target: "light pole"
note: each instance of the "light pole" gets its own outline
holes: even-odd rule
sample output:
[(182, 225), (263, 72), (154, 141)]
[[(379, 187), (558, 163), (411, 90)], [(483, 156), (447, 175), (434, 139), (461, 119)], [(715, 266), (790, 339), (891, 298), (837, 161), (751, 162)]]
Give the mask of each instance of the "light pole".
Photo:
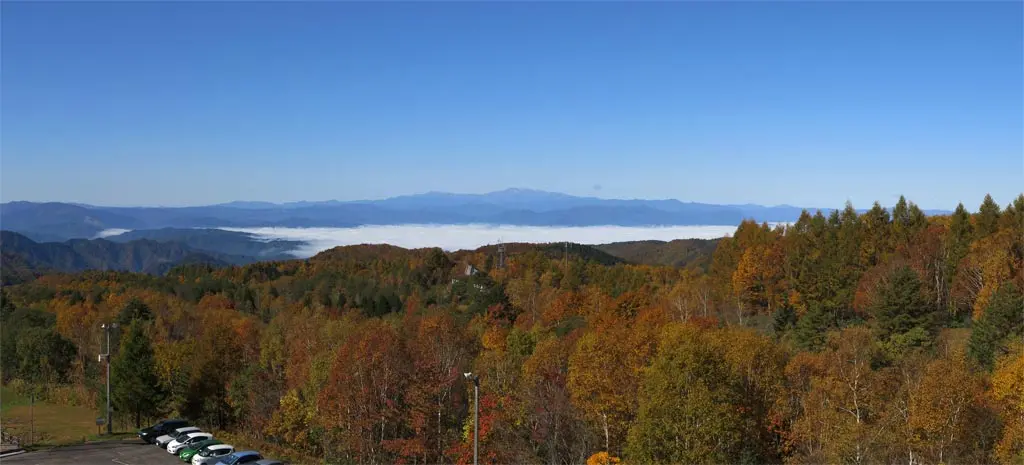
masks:
[(118, 327), (118, 323), (105, 323), (100, 325), (104, 330), (106, 338), (106, 353), (100, 356), (106, 361), (106, 423), (107, 435), (112, 434), (111, 413), (110, 384), (110, 330)]
[(479, 414), (480, 407), (479, 406), (479, 377), (470, 372), (468, 372), (463, 375), (468, 379), (472, 380), (474, 384), (474, 427), (473, 450), (473, 464), (478, 465)]

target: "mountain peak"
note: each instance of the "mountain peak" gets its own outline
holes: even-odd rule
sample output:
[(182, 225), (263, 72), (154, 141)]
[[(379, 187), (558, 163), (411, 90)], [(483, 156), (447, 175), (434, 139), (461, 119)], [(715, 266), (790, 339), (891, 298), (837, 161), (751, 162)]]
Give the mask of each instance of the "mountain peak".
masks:
[(575, 197), (568, 194), (527, 188), (513, 188), (515, 187), (491, 192), (481, 195), (485, 197), (538, 197), (561, 198)]
[(527, 193), (538, 194), (551, 194), (566, 195), (552, 192), (539, 190), (535, 189), (525, 188), (510, 187), (502, 190), (490, 192), (487, 194), (523, 194)]

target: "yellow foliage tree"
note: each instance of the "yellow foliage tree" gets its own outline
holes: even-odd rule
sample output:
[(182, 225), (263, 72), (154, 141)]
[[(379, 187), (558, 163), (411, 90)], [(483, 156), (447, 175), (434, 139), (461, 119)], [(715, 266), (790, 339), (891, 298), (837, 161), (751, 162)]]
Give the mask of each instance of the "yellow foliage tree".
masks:
[(1001, 438), (994, 448), (996, 457), (1001, 463), (1012, 464), (1019, 464), (1024, 463), (1024, 347), (1018, 346), (1014, 352), (1005, 356), (998, 361), (996, 369), (992, 377), (991, 395), (1001, 409), (1004, 426)]
[(594, 454), (589, 457), (586, 462), (586, 465), (616, 465), (621, 463), (621, 459), (617, 457), (611, 455), (607, 452), (602, 451)]
[(945, 463), (960, 458), (962, 453), (966, 453), (971, 441), (977, 434), (969, 423), (974, 405), (981, 398), (983, 391), (981, 380), (971, 373), (962, 357), (953, 360), (945, 359), (934, 360), (926, 366), (920, 381), (910, 393), (907, 421), (911, 433), (910, 448), (917, 451), (909, 459), (935, 463)]

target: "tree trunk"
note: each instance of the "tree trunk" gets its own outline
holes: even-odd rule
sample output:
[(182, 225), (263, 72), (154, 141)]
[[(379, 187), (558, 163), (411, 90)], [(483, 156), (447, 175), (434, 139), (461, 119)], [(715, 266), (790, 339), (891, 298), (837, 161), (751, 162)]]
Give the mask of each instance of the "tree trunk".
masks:
[(608, 422), (607, 417), (607, 413), (602, 413), (603, 427), (605, 439), (605, 451), (611, 454), (610, 447), (610, 439)]

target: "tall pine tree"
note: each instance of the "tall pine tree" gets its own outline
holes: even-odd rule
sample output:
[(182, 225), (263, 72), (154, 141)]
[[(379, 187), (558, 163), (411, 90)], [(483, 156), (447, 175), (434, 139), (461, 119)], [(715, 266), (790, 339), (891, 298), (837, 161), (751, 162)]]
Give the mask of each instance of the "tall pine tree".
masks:
[[(950, 218), (948, 231), (944, 238), (944, 279), (945, 289), (952, 288), (953, 280), (960, 262), (968, 254), (974, 233), (970, 214), (960, 202)], [(950, 313), (955, 313), (955, 307), (953, 299), (948, 299)]]
[(122, 341), (121, 350), (111, 365), (111, 399), (116, 411), (133, 416), (136, 427), (141, 427), (143, 416), (152, 417), (156, 415), (164, 395), (157, 377), (154, 360), (154, 354), (149, 337), (145, 331), (145, 323), (141, 320), (132, 320), (126, 336)]
[(1011, 231), (1012, 242), (1010, 250), (1014, 263), (1021, 264), (1014, 269), (1018, 270), (1014, 277), (1018, 277), (1022, 270), (1024, 270), (1024, 194), (1020, 194), (1014, 201), (1007, 205), (1002, 214), (1000, 220), (1000, 229)]
[(908, 246), (915, 238), (927, 225), (927, 219), (922, 210), (915, 203), (906, 201), (905, 196), (900, 196), (899, 200), (893, 210), (892, 223), (892, 238), (894, 242), (893, 246)]
[(917, 273), (909, 267), (904, 266), (896, 269), (890, 274), (888, 280), (877, 291), (872, 311), (881, 342), (893, 345), (897, 352), (917, 346), (928, 346), (936, 334), (938, 320), (933, 306), (922, 291), (922, 283)]
[(976, 238), (980, 239), (994, 233), (998, 230), (999, 219), (1001, 210), (998, 204), (992, 198), (988, 193), (980, 206), (976, 221)]
[(822, 309), (821, 305), (815, 304), (810, 307), (806, 313), (797, 320), (793, 335), (793, 339), (799, 349), (810, 351), (816, 351), (823, 347), (827, 339), (827, 333), (833, 326), (833, 322), (829, 315)]
[(862, 218), (863, 240), (861, 247), (861, 263), (863, 268), (867, 269), (885, 261), (891, 250), (890, 221), (889, 213), (876, 201), (870, 210), (865, 213)]

